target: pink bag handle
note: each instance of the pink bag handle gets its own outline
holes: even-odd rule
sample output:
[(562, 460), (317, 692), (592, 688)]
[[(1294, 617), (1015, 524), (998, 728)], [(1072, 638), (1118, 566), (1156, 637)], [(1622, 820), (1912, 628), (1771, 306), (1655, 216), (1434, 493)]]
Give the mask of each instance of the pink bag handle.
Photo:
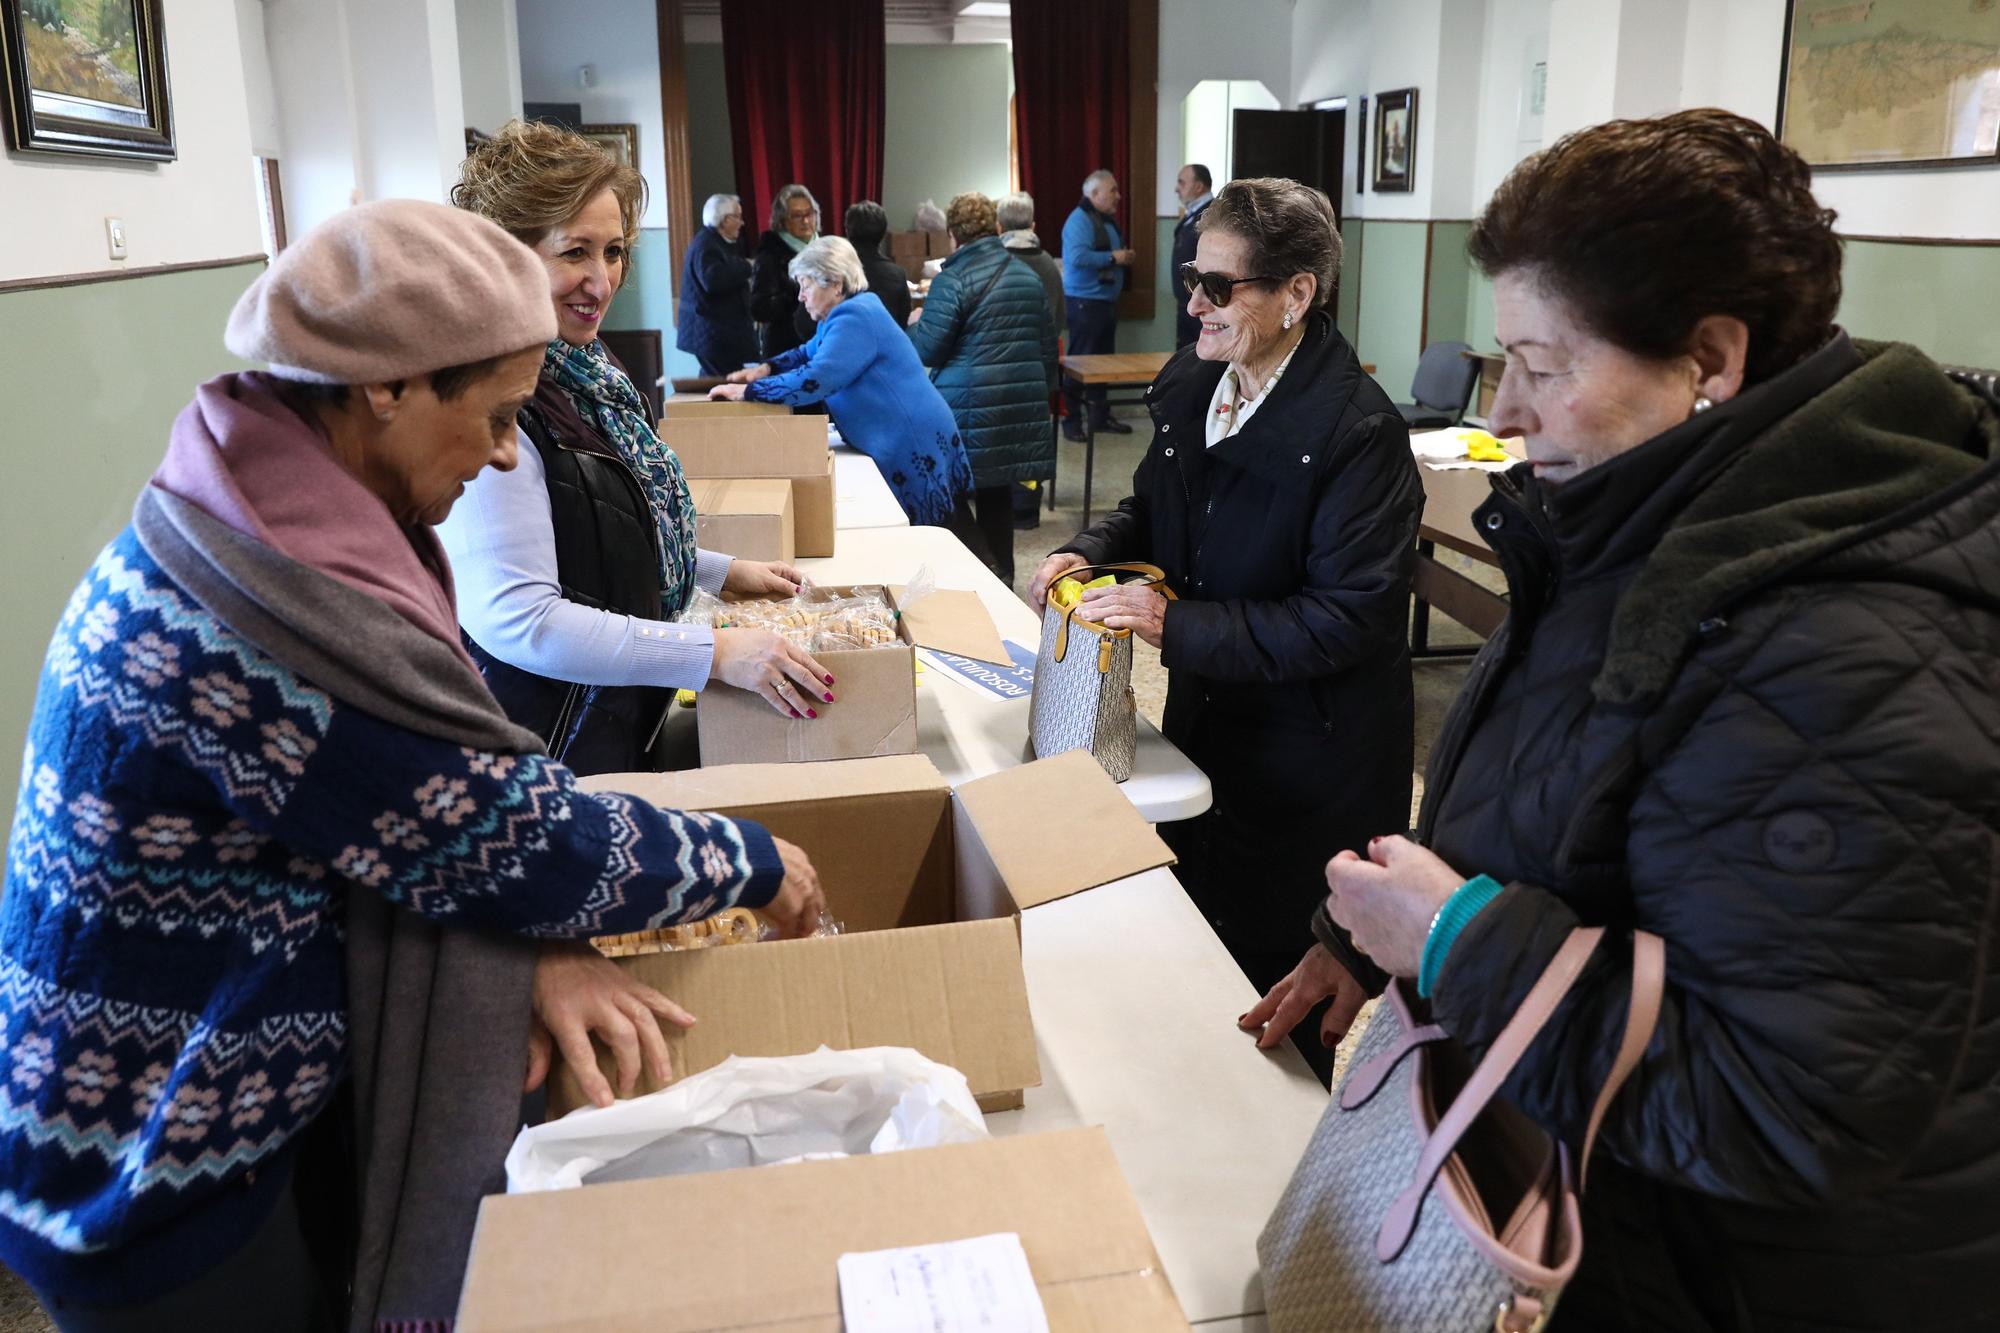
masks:
[[(1602, 927), (1581, 927), (1572, 931), (1425, 1141), (1412, 1180), (1395, 1200), (1378, 1233), (1377, 1256), (1385, 1264), (1399, 1256), (1413, 1235), (1423, 1201), (1464, 1134), (1495, 1095), (1564, 998), (1603, 939)], [(1623, 1040), (1610, 1073), (1596, 1100), (1581, 1149), (1585, 1163), (1612, 1099), (1638, 1063), (1658, 1021), (1664, 984), (1663, 946), (1657, 936), (1635, 930), (1632, 996)], [(1396, 996), (1405, 1024), (1409, 1026), (1407, 1011)]]

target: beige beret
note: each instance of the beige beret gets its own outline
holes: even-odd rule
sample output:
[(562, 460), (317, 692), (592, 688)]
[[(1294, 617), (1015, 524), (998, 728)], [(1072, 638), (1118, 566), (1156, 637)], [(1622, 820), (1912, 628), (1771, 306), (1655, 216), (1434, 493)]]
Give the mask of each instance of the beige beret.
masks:
[(228, 322), (224, 344), (237, 357), (266, 363), (280, 377), (334, 384), (386, 383), (540, 346), (556, 336), (557, 324), (547, 270), (533, 251), (486, 218), (442, 204), (412, 200), (386, 200), (353, 206), (314, 228), (286, 249), (240, 298)]

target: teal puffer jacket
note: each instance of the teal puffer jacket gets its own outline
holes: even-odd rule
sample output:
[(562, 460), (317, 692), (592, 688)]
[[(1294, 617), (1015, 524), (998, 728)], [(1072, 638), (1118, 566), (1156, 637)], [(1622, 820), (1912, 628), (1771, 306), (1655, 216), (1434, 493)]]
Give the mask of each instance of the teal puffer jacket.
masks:
[(996, 234), (965, 245), (947, 260), (933, 282), (919, 322), (910, 333), (922, 362), (934, 370), (934, 384), (950, 406), (970, 456), (976, 487), (986, 487), (1053, 476), (1055, 457), (1048, 396), (1057, 383), (1056, 340), (1043, 284), (1033, 269), (1010, 256)]

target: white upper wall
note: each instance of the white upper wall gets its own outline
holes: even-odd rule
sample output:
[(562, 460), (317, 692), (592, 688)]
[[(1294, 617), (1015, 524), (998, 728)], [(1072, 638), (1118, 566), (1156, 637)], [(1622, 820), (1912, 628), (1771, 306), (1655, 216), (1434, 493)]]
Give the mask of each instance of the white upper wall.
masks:
[(1179, 205), (1172, 187), (1181, 164), (1182, 102), (1204, 80), (1242, 80), (1262, 83), (1280, 107), (1294, 107), (1292, 50), (1293, 6), (1290, 0), (1231, 0), (1226, 4), (1205, 0), (1161, 0), (1159, 9), (1158, 102), (1156, 130), (1156, 216), (1177, 217)]
[(515, 0), (455, 0), (464, 125), (489, 133), (522, 113), (522, 80), (518, 34), (518, 16)]
[(1360, 114), (1360, 98), (1371, 94), (1369, 65), (1373, 44), (1372, 7), (1368, 0), (1296, 0), (1290, 46), (1294, 103), (1305, 104), (1341, 96), (1348, 99), (1341, 210), (1343, 218), (1360, 215), (1364, 198), (1354, 190), (1356, 152), (1366, 133)]
[[(168, 163), (98, 162), (74, 156), (0, 154), (0, 280), (52, 276), (262, 254), (244, 76), (234, 5), (211, 0), (164, 0), (162, 27), (166, 40), (178, 158)], [(117, 215), (126, 223), (128, 258), (119, 262), (108, 258), (104, 218)]]
[(282, 158), (282, 133), (267, 51), (263, 0), (234, 0), (252, 152), (259, 157)]
[[(579, 104), (586, 123), (631, 123), (637, 125), (639, 166), (649, 188), (643, 227), (666, 227), (662, 101), (655, 6), (648, 0), (592, 0), (586, 11), (571, 0), (517, 0), (522, 100)], [(587, 64), (594, 68), (594, 87), (579, 88), (577, 69)], [(690, 115), (704, 115), (704, 108), (690, 107)]]

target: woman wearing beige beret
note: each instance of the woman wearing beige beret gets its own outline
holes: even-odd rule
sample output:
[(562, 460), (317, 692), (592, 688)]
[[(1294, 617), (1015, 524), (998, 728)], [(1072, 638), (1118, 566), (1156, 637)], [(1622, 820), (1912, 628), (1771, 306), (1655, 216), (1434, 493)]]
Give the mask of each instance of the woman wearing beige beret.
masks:
[(451, 572), (432, 530), (481, 471), (514, 465), (514, 415), (532, 393), (554, 323), (543, 264), (493, 223), (442, 205), (393, 200), (350, 209), (299, 240), (245, 293), (229, 323), (228, 349), (271, 370), (223, 375), (199, 387), (127, 526), (88, 570), (56, 627), (32, 717), (0, 913), (0, 1260), (26, 1278), (62, 1330), (314, 1328), (443, 1325), (453, 1314), (479, 1197), (497, 1187), (524, 1086), (546, 1072), (551, 1031), (600, 1101), (610, 1096), (589, 1055), (592, 1030), (615, 1048), (628, 1089), (643, 1059), (665, 1076), (658, 1015), (685, 1018), (574, 940), (698, 919), (735, 904), (758, 907), (788, 931), (816, 925), (820, 890), (805, 856), (754, 824), (583, 792), (535, 736), (507, 720), (460, 644)]

